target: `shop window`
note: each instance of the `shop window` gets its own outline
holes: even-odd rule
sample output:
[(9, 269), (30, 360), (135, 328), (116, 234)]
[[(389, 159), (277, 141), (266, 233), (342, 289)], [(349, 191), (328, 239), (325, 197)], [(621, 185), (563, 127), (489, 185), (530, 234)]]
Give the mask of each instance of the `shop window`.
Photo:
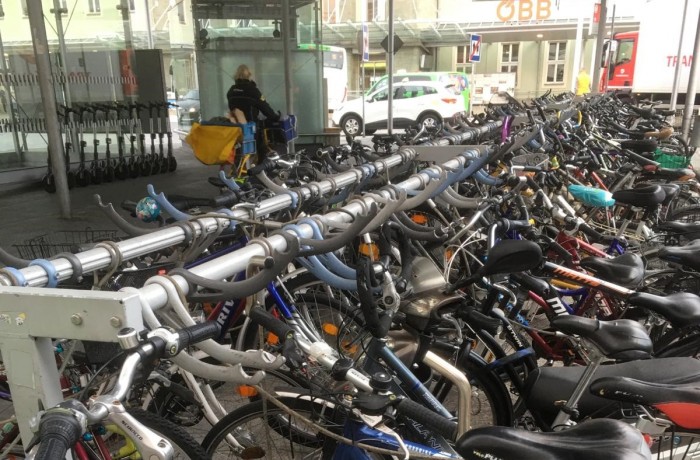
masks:
[(469, 61), (469, 46), (457, 46), (456, 53), (456, 71), (461, 72), (467, 72), (471, 69)]
[(547, 66), (546, 75), (546, 84), (560, 84), (564, 83), (564, 79), (567, 43), (564, 41), (559, 42), (548, 42)]
[(501, 73), (516, 73), (516, 87), (518, 82), (519, 49), (519, 43), (504, 43), (501, 45), (500, 62), (499, 68)]

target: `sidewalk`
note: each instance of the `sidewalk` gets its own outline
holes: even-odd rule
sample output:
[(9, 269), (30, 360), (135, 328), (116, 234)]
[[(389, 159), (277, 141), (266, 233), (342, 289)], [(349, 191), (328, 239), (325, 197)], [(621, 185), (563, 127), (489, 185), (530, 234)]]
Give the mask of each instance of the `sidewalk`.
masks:
[(19, 244), (30, 238), (63, 230), (84, 230), (88, 227), (94, 230), (117, 229), (101, 211), (92, 198), (94, 194), (100, 194), (104, 203), (112, 202), (117, 210), (130, 219), (125, 211), (121, 211), (119, 203), (126, 199), (137, 201), (147, 195), (146, 184), (153, 184), (157, 192), (174, 193), (192, 196), (212, 196), (218, 193), (216, 188), (207, 182), (208, 177), (218, 175), (219, 166), (206, 166), (197, 161), (190, 150), (180, 147), (174, 152), (179, 166), (174, 172), (72, 189), (70, 195), (73, 216), (71, 220), (61, 218), (57, 195), (45, 192), (39, 185), (7, 186), (0, 186), (0, 246), (16, 254), (11, 248), (11, 244)]

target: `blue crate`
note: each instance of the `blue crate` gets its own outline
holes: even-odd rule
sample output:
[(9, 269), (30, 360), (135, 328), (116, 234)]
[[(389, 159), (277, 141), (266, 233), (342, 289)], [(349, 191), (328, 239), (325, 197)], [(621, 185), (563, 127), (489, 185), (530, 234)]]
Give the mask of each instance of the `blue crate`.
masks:
[(286, 143), (297, 138), (297, 130), (296, 115), (289, 115), (275, 122), (266, 122), (265, 126), (267, 129), (271, 129), (276, 131), (275, 136), (279, 133)]
[(244, 155), (254, 154), (256, 151), (256, 141), (255, 137), (256, 131), (256, 125), (254, 122), (250, 122), (240, 125), (236, 125), (242, 128), (243, 132), (243, 141), (241, 149), (241, 153)]

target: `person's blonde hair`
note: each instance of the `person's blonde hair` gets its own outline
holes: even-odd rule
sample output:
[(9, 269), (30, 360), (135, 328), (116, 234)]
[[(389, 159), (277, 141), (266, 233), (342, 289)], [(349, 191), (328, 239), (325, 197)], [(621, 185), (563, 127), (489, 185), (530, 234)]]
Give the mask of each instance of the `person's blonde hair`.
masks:
[(234, 76), (234, 80), (249, 80), (252, 75), (252, 73), (246, 64), (241, 64), (237, 69), (237, 70)]

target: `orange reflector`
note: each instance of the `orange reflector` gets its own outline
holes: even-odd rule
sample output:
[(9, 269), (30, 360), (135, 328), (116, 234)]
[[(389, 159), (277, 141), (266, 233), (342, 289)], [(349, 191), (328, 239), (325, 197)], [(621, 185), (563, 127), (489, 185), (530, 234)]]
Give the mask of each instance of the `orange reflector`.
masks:
[(379, 256), (379, 250), (376, 244), (372, 243), (361, 243), (359, 246), (359, 253), (369, 258), (373, 261), (378, 260)]
[(256, 389), (254, 387), (246, 385), (241, 385), (237, 387), (237, 392), (240, 396), (247, 397), (253, 397), (257, 395), (258, 393)]
[(427, 225), (428, 223), (428, 219), (427, 215), (420, 213), (414, 213), (410, 215), (411, 220), (415, 223), (421, 225)]
[(274, 334), (270, 332), (268, 332), (267, 339), (267, 343), (271, 345), (275, 345), (279, 344), (279, 337)]
[(358, 345), (356, 344), (350, 345), (350, 342), (344, 342), (343, 344), (342, 342), (342, 347), (345, 352), (350, 354), (354, 354), (356, 353), (358, 349)]
[(324, 323), (322, 326), (323, 331), (328, 335), (334, 336), (338, 336), (339, 328), (335, 325), (331, 323)]
[(452, 249), (449, 248), (445, 250), (445, 260), (448, 261), (451, 259), (454, 253)]

